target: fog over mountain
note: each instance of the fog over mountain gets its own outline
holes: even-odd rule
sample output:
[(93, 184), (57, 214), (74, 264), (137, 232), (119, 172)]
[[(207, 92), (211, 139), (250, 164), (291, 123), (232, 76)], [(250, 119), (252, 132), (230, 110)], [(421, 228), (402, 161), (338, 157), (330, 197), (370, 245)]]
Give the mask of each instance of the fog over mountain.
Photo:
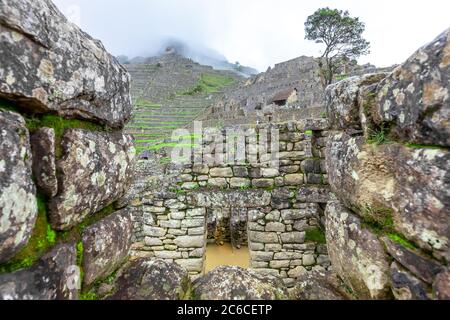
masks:
[(391, 1), (323, 0), (311, 1), (295, 0), (118, 0), (53, 0), (58, 7), (72, 20), (93, 36), (101, 40), (109, 51), (115, 55), (140, 56), (150, 56), (158, 53), (170, 39), (176, 39), (195, 49), (190, 55), (205, 63), (205, 57), (212, 57), (216, 60), (226, 60), (232, 63), (238, 61), (243, 65), (254, 67), (260, 71), (264, 71), (270, 66), (302, 55), (319, 56), (323, 47), (310, 41), (304, 40), (304, 23), (307, 17), (320, 7), (331, 7), (350, 11), (350, 15), (360, 17), (366, 24), (365, 36), (371, 43), (371, 54), (359, 59), (360, 64), (371, 63), (381, 67), (401, 63), (419, 46), (425, 43), (448, 27), (448, 12), (450, 12), (450, 2), (438, 0)]

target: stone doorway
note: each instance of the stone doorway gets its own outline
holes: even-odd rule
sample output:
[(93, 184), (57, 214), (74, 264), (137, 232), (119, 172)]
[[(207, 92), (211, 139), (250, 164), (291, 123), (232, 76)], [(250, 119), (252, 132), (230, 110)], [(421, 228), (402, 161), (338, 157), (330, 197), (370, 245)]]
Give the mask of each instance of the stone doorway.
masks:
[(205, 274), (219, 266), (238, 266), (244, 268), (249, 268), (250, 262), (250, 256), (248, 247), (247, 224), (247, 209), (243, 208), (207, 208), (206, 212), (207, 216), (207, 241), (205, 257)]

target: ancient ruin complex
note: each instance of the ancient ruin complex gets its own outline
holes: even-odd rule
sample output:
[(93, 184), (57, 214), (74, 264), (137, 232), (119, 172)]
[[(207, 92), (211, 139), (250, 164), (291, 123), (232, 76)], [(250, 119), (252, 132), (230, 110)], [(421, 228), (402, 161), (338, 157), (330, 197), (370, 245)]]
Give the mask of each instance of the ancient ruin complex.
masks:
[[(279, 64), (266, 72), (249, 78), (203, 66), (171, 52), (143, 63), (123, 66), (100, 43), (67, 20), (50, 0), (0, 0), (0, 299), (16, 300), (139, 299), (281, 299), (304, 300), (390, 299), (413, 300), (450, 299), (450, 178), (450, 28), (412, 54), (407, 61), (391, 70), (356, 67), (323, 90), (315, 58), (303, 57)], [(206, 274), (207, 244), (228, 242), (237, 250), (248, 250), (250, 269), (224, 265)], [(180, 128), (179, 141), (170, 141), (172, 130)]]

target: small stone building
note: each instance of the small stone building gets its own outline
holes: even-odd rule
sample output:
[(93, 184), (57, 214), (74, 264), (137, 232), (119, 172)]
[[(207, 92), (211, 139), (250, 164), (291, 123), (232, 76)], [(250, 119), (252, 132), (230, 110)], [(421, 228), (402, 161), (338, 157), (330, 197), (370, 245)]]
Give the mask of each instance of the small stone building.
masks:
[(271, 99), (269, 104), (274, 104), (280, 106), (291, 105), (297, 102), (298, 102), (298, 90), (295, 88), (290, 88), (279, 92)]

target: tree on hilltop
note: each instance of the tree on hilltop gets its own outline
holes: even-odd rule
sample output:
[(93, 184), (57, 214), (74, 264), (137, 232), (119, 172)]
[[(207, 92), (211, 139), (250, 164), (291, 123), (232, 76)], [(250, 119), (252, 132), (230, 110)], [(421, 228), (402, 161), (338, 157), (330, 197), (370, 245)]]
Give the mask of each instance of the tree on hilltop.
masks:
[(365, 24), (360, 21), (358, 17), (350, 17), (349, 12), (335, 9), (331, 9), (327, 7), (319, 9), (313, 14), (306, 19), (305, 26), (305, 39), (314, 41), (317, 43), (325, 44), (326, 48), (321, 58), (320, 67), (325, 86), (331, 84), (336, 73), (343, 61), (348, 61), (369, 53), (370, 43), (361, 36), (365, 30)]

